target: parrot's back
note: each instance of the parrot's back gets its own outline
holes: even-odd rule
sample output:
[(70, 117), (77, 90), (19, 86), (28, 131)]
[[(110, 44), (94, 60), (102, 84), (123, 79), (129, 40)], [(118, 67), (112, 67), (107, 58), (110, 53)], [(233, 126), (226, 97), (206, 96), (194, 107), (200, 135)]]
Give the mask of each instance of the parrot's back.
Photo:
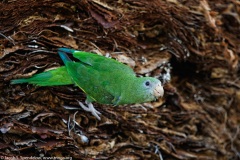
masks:
[(73, 55), (73, 57), (77, 59), (81, 62), (87, 65), (89, 65), (93, 68), (100, 71), (113, 71), (124, 72), (124, 74), (135, 75), (135, 72), (128, 66), (111, 58), (107, 58), (103, 56), (101, 56), (97, 54), (89, 53), (90, 52), (79, 51), (67, 48), (59, 48), (58, 50), (60, 54), (60, 56), (64, 62), (65, 61), (71, 61), (68, 56), (65, 57), (63, 56), (61, 57), (62, 54), (63, 53), (69, 53)]
[[(96, 54), (85, 52), (76, 51), (72, 53), (75, 58), (79, 59), (79, 62), (72, 62), (69, 58), (65, 53), (65, 48), (64, 53), (60, 47), (59, 54), (67, 68), (68, 73), (72, 78), (75, 83), (89, 96), (94, 100), (100, 103), (107, 104), (113, 104), (116, 99), (121, 96), (122, 87), (124, 84), (118, 82), (127, 82), (129, 78), (127, 77), (135, 77), (134, 71), (129, 67), (113, 59), (107, 58)], [(130, 83), (126, 83), (126, 85), (128, 84)]]

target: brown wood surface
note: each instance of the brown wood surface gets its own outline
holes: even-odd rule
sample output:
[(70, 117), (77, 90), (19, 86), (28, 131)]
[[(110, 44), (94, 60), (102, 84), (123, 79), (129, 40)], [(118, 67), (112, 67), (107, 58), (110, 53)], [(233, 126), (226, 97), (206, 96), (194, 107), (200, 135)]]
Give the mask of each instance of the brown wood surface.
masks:
[[(212, 1), (208, 0), (194, 1), (154, 0), (150, 1), (142, 0), (137, 1), (133, 0), (101, 0), (43, 0), (39, 1), (33, 0), (2, 0), (0, 4), (0, 158), (18, 156), (18, 158), (35, 156), (40, 157), (61, 157), (79, 159), (168, 159), (214, 159), (218, 160), (239, 159), (240, 153), (240, 73), (239, 69), (240, 41), (240, 2), (236, 0), (226, 0)], [(96, 109), (102, 113), (100, 122), (89, 113), (79, 109), (78, 112), (65, 107), (78, 107), (77, 99), (84, 102), (85, 96), (81, 90), (75, 86), (38, 87), (26, 84), (16, 85), (11, 85), (9, 80), (19, 78), (28, 77), (63, 64), (56, 51), (57, 47), (67, 47), (111, 56), (132, 67), (139, 76), (149, 75), (157, 77), (164, 81), (165, 97), (153, 103), (141, 104), (147, 109), (134, 105), (114, 107), (95, 103)], [(88, 138), (88, 142), (83, 140), (84, 136)]]

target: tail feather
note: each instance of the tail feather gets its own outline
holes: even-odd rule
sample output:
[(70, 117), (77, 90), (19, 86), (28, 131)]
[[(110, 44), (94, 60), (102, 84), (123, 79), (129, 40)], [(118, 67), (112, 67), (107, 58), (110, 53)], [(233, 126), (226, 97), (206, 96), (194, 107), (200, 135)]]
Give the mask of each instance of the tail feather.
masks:
[(28, 83), (40, 86), (46, 86), (49, 81), (50, 80), (52, 76), (50, 72), (42, 72), (44, 73), (37, 74), (29, 78), (16, 79), (11, 81), (11, 84), (15, 84)]
[(74, 84), (66, 69), (66, 67), (62, 66), (64, 67), (59, 67), (59, 68), (48, 71), (41, 73), (35, 75), (29, 78), (17, 79), (11, 81), (11, 84), (15, 84), (28, 83), (33, 84), (39, 86), (50, 86), (65, 85)]
[(24, 78), (22, 79), (17, 79), (11, 80), (10, 84), (15, 84), (28, 83), (29, 79), (27, 77), (26, 79)]
[[(62, 66), (62, 67), (41, 73), (35, 75), (29, 78), (16, 79), (11, 81), (11, 84), (15, 84), (28, 83), (40, 86), (48, 86), (61, 85), (65, 85), (74, 84), (71, 77), (68, 73), (67, 68), (64, 66)], [(58, 53), (65, 65), (67, 64), (65, 63), (72, 61), (67, 55), (66, 53), (71, 54), (75, 54), (73, 53), (77, 50), (66, 48), (58, 48)]]

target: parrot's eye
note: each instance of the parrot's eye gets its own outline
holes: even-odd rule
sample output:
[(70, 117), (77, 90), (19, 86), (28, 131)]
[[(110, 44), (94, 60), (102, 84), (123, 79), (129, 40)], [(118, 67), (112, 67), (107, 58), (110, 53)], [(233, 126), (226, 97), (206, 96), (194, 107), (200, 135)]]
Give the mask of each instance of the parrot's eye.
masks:
[(145, 84), (145, 86), (150, 86), (150, 82), (148, 81), (146, 81)]

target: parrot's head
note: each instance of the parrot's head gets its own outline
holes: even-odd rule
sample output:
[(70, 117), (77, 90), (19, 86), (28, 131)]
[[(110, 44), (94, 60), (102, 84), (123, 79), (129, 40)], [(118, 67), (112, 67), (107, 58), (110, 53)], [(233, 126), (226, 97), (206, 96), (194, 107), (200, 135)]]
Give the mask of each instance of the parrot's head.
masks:
[(142, 97), (142, 101), (146, 102), (148, 101), (152, 101), (158, 99), (158, 98), (163, 96), (164, 92), (164, 90), (161, 81), (155, 78), (151, 77), (140, 77), (142, 78), (138, 78), (138, 92), (140, 97)]

